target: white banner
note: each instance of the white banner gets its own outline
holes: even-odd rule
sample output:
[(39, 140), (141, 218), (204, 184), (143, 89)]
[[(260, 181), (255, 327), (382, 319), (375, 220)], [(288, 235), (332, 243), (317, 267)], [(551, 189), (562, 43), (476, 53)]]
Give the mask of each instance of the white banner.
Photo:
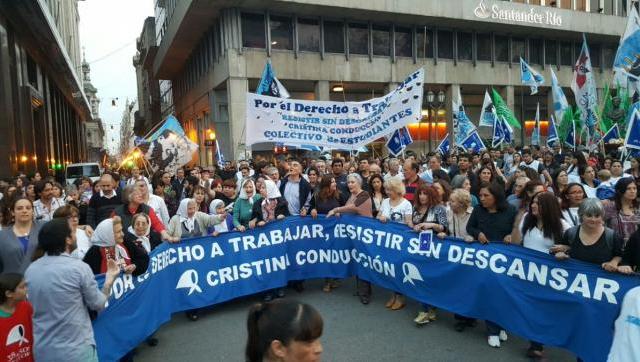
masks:
[(362, 102), (335, 102), (286, 99), (247, 93), (246, 145), (251, 145), (264, 142), (271, 142), (301, 145), (313, 145), (339, 149), (353, 149), (367, 144), (411, 123), (419, 122), (421, 116), (424, 76), (424, 72), (422, 68), (409, 76), (393, 91), (382, 97)]

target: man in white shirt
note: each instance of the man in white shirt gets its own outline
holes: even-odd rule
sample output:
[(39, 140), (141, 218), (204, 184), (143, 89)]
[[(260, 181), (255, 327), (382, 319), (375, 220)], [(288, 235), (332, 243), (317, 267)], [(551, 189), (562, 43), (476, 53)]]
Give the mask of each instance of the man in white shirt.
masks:
[(53, 184), (49, 181), (41, 181), (43, 180), (37, 182), (34, 188), (37, 196), (40, 198), (33, 203), (35, 218), (38, 220), (50, 221), (53, 217), (54, 212), (65, 204), (63, 200), (53, 197)]
[(389, 172), (383, 176), (385, 182), (386, 181), (391, 178), (395, 178), (402, 181), (404, 178), (403, 174), (400, 171), (400, 164), (398, 160), (398, 159), (393, 158), (389, 160), (388, 168), (389, 166)]

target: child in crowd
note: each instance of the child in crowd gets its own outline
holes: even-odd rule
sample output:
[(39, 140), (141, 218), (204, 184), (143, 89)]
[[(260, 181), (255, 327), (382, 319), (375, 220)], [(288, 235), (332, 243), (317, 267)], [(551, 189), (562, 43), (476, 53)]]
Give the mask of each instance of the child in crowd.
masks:
[(27, 362), (34, 361), (32, 349), (33, 349), (33, 332), (32, 323), (33, 309), (31, 304), (26, 300), (27, 292), (26, 282), (21, 274), (13, 273), (4, 273), (0, 275), (0, 361), (23, 362)]

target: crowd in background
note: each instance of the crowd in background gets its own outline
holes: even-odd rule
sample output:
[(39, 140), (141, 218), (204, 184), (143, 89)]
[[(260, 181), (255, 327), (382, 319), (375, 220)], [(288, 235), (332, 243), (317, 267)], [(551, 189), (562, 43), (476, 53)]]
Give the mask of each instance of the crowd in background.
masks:
[[(89, 360), (95, 357), (95, 347), (89, 318), (104, 307), (114, 278), (121, 272), (139, 275), (147, 270), (150, 252), (163, 242), (176, 243), (185, 238), (249, 230), (286, 217), (337, 217), (347, 213), (405, 224), (417, 232), (430, 230), (440, 238), (450, 236), (477, 243), (501, 242), (553, 254), (558, 259), (572, 258), (596, 264), (610, 272), (633, 274), (640, 264), (639, 204), (640, 157), (623, 162), (598, 152), (568, 151), (557, 146), (552, 148), (526, 147), (446, 155), (432, 154), (419, 157), (409, 152), (398, 158), (366, 157), (277, 157), (225, 163), (219, 167), (195, 167), (149, 173), (135, 165), (131, 170), (107, 171), (96, 182), (85, 176), (66, 186), (52, 175), (21, 175), (9, 181), (0, 181), (0, 226), (0, 319), (33, 314), (33, 350), (38, 360), (55, 360), (72, 356)], [(490, 321), (486, 321), (488, 345), (497, 347), (508, 338), (505, 329)], [(414, 323), (424, 325), (436, 321), (438, 311), (426, 303), (417, 313)], [(357, 294), (362, 305), (371, 303), (371, 284), (357, 279)], [(385, 306), (393, 311), (405, 308), (405, 296), (393, 290)], [(460, 332), (476, 325), (476, 320), (457, 314), (454, 328)], [(532, 340), (527, 356), (543, 359), (543, 346)], [(285, 297), (285, 287), (263, 293), (264, 301)], [(321, 288), (327, 293), (340, 286), (340, 280), (327, 278)], [(92, 276), (106, 273), (107, 279), (101, 293)], [(291, 281), (289, 287), (302, 293), (304, 281)], [(198, 320), (198, 309), (186, 312), (192, 321)], [(29, 302), (21, 291), (27, 281)], [(146, 343), (157, 345), (158, 340), (151, 336)], [(64, 294), (63, 301), (50, 297)]]

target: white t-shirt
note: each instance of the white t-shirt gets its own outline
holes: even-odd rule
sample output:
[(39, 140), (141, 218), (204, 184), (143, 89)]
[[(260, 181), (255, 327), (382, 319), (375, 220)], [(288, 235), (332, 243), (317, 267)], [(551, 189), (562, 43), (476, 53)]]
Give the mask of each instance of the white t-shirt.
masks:
[(571, 227), (580, 225), (580, 222), (578, 214), (578, 207), (572, 207), (562, 211), (562, 216), (564, 221), (566, 221), (569, 225)]
[(81, 260), (83, 259), (86, 253), (92, 245), (89, 238), (84, 230), (77, 228), (76, 230), (76, 234), (77, 248), (73, 251), (71, 255)]
[(612, 346), (608, 357), (608, 361), (613, 362), (633, 362), (640, 361), (640, 332), (640, 287), (635, 287), (627, 292), (623, 300), (619, 317), (615, 323), (615, 331)]
[[(526, 232), (522, 237), (524, 247), (535, 250), (545, 253), (548, 253), (549, 249), (555, 244), (553, 240), (548, 238), (544, 236), (543, 231), (538, 228), (539, 227), (534, 227)], [(561, 220), (563, 232), (570, 228), (570, 224), (563, 220)], [(521, 219), (518, 227), (521, 232), (527, 213), (525, 213)]]
[(583, 183), (580, 185), (582, 185), (585, 191), (587, 199), (588, 198), (596, 198), (597, 196), (597, 191), (596, 193), (597, 187), (591, 187), (588, 185)]
[(154, 194), (150, 194), (149, 197), (148, 203), (147, 205), (152, 208), (159, 217), (165, 226), (168, 226), (170, 219), (167, 207), (164, 199)]
[(402, 201), (399, 205), (392, 207), (390, 203), (390, 199), (386, 197), (382, 202), (379, 210), (380, 214), (384, 216), (387, 220), (404, 224), (407, 214), (411, 218), (413, 211), (412, 205), (408, 200), (404, 199)]

